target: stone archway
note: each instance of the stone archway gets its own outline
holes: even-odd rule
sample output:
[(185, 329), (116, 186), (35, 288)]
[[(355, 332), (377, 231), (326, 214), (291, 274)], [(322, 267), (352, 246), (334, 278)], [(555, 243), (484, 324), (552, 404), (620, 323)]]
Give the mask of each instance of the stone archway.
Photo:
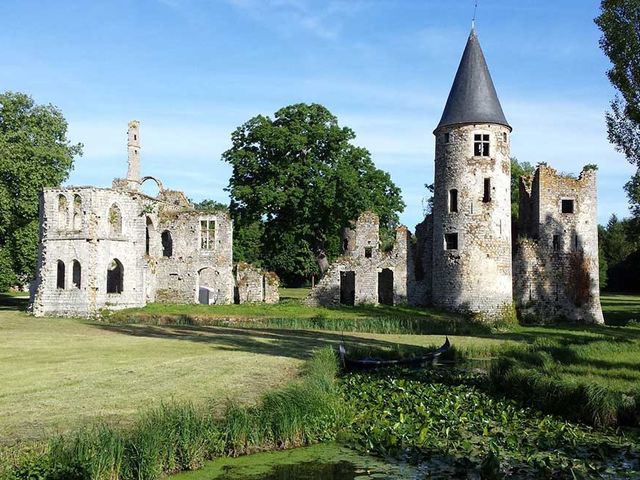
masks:
[(207, 305), (216, 304), (218, 300), (218, 288), (219, 272), (210, 267), (205, 267), (198, 271), (198, 303)]

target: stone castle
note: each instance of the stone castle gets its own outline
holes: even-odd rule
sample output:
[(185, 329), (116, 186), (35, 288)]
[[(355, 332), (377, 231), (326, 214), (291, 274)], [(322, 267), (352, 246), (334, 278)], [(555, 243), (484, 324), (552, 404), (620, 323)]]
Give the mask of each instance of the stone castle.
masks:
[(474, 313), (490, 319), (505, 314), (514, 304), (519, 315), (550, 319), (564, 318), (587, 323), (603, 323), (599, 294), (596, 178), (594, 169), (585, 169), (578, 178), (562, 175), (544, 165), (539, 166), (532, 178), (521, 178), (519, 224), (512, 227), (510, 141), (512, 129), (505, 117), (475, 31), (472, 29), (440, 121), (434, 132), (436, 142), (433, 211), (417, 228), (414, 240), (404, 226), (397, 229), (395, 245), (386, 251), (381, 250), (377, 215), (364, 213), (344, 235), (344, 256), (337, 260), (307, 298), (308, 304), (393, 304), (432, 305), (450, 310)]
[[(308, 295), (307, 305), (406, 304), (437, 307), (471, 313), (490, 319), (506, 314), (515, 306), (520, 316), (594, 323), (603, 323), (599, 294), (596, 179), (595, 170), (586, 168), (578, 178), (562, 175), (542, 164), (531, 178), (521, 178), (519, 223), (512, 225), (510, 140), (512, 130), (504, 114), (476, 34), (472, 29), (440, 121), (436, 128), (434, 196), (432, 213), (416, 228), (415, 238), (404, 225), (396, 229), (395, 242), (386, 249), (381, 245), (378, 216), (366, 211), (343, 234), (343, 252)], [(232, 266), (232, 223), (225, 212), (207, 213), (195, 210), (183, 193), (167, 190), (153, 177), (140, 177), (140, 146), (138, 122), (130, 122), (128, 134), (129, 171), (126, 178), (115, 180), (111, 189), (87, 187), (44, 190), (41, 201), (41, 237), (37, 277), (32, 289), (32, 308), (35, 315), (54, 314), (88, 315), (105, 308), (139, 307), (153, 301), (191, 303), (274, 302), (278, 300), (278, 277), (245, 264)], [(145, 180), (157, 182), (160, 194), (152, 198), (139, 191)]]
[[(104, 309), (119, 309), (143, 306), (150, 302), (221, 304), (249, 302), (275, 303), (279, 300), (277, 276), (245, 264), (233, 265), (232, 251), (233, 235), (232, 222), (226, 212), (202, 212), (195, 209), (182, 192), (168, 190), (154, 177), (140, 177), (140, 131), (138, 122), (131, 121), (128, 130), (128, 170), (126, 178), (114, 180), (112, 188), (76, 187), (44, 189), (40, 201), (40, 243), (36, 278), (31, 289), (31, 310), (36, 315), (93, 315)], [(139, 190), (146, 181), (156, 182), (159, 190), (157, 197), (150, 197)]]

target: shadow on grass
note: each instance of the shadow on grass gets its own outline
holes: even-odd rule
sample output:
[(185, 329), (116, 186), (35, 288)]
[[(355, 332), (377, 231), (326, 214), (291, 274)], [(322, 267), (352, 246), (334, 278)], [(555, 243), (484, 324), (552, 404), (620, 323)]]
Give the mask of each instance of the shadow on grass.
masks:
[(13, 295), (0, 293), (0, 311), (26, 311), (28, 306), (29, 301), (29, 297), (25, 296), (15, 296)]
[[(180, 340), (208, 344), (215, 348), (223, 350), (235, 350), (277, 356), (283, 356), (299, 359), (308, 359), (316, 349), (329, 345), (336, 347), (342, 342), (347, 345), (377, 349), (393, 349), (397, 344), (393, 342), (366, 338), (334, 332), (324, 332), (300, 330), (220, 327), (210, 326), (166, 326), (144, 325), (102, 324), (93, 324), (98, 328), (110, 332), (140, 337)], [(425, 351), (432, 348), (425, 346)]]

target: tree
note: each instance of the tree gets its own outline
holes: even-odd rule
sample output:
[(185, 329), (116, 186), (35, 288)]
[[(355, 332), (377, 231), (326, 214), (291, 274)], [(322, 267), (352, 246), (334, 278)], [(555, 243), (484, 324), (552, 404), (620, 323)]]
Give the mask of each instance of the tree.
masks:
[(533, 174), (535, 170), (534, 166), (527, 162), (520, 163), (516, 157), (511, 157), (511, 199), (512, 221), (517, 223), (519, 216), (520, 190), (520, 177), (527, 176)]
[(229, 210), (228, 205), (218, 201), (210, 199), (205, 199), (200, 202), (194, 202), (190, 200), (196, 210), (203, 212), (228, 212)]
[(35, 274), (38, 237), (38, 196), (44, 187), (56, 187), (67, 178), (72, 167), (74, 156), (82, 154), (82, 144), (70, 144), (67, 138), (67, 123), (60, 111), (52, 105), (36, 105), (32, 98), (22, 93), (6, 92), (0, 95), (0, 290), (6, 290), (9, 286), (30, 281)]
[(292, 285), (299, 284), (318, 272), (318, 260), (326, 255), (330, 258), (339, 254), (341, 247), (341, 231), (363, 211), (372, 210), (379, 215), (382, 228), (391, 229), (398, 223), (398, 214), (404, 207), (399, 188), (392, 182), (389, 174), (376, 168), (368, 151), (351, 143), (356, 137), (351, 129), (339, 125), (336, 117), (323, 106), (316, 104), (297, 104), (281, 108), (272, 118), (260, 115), (254, 117), (233, 132), (231, 148), (223, 154), (223, 159), (232, 165), (233, 171), (228, 188), (231, 196), (230, 211), (238, 231), (249, 228), (247, 235), (237, 235), (234, 247), (243, 260), (258, 262), (279, 274), (285, 282)]
[(640, 280), (637, 274), (637, 266), (640, 261), (640, 240), (634, 231), (632, 220), (620, 220), (613, 214), (605, 227), (599, 226), (601, 269), (603, 260), (606, 265), (606, 276), (607, 282), (603, 285), (601, 276), (601, 287), (611, 291), (619, 291), (636, 292), (640, 291)]
[(612, 63), (612, 67), (607, 73), (609, 80), (619, 93), (611, 103), (611, 111), (606, 114), (606, 118), (609, 140), (615, 145), (616, 149), (624, 154), (629, 162), (638, 167), (638, 171), (625, 188), (628, 194), (633, 213), (636, 218), (640, 217), (640, 0), (601, 0), (601, 14), (594, 20), (603, 33), (599, 45)]

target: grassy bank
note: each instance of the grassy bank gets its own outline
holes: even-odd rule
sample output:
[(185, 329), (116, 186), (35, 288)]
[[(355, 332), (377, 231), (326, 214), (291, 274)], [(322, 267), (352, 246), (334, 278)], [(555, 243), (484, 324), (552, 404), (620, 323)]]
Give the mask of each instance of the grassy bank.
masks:
[(349, 413), (341, 402), (336, 384), (337, 364), (333, 349), (326, 348), (317, 352), (305, 366), (300, 379), (264, 395), (256, 405), (244, 406), (233, 403), (228, 405), (222, 418), (218, 418), (207, 407), (181, 403), (168, 403), (143, 414), (132, 427), (124, 429), (102, 424), (53, 439), (44, 451), (26, 454), (16, 457), (2, 475), (3, 480), (43, 479), (52, 480), (79, 480), (84, 479), (103, 480), (152, 480), (179, 471), (200, 468), (206, 460), (221, 456), (234, 456), (260, 451), (296, 447), (334, 438), (337, 431), (346, 425)]

